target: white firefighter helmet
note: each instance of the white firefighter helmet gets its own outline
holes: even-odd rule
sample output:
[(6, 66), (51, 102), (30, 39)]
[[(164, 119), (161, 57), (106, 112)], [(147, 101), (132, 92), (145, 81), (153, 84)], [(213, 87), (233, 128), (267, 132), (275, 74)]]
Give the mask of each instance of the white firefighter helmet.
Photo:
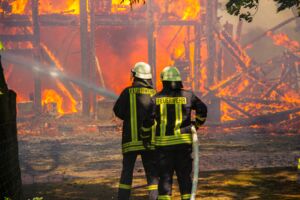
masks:
[(144, 62), (137, 62), (132, 70), (132, 72), (134, 76), (135, 77), (143, 79), (152, 79), (151, 66), (148, 64)]
[(181, 76), (179, 71), (176, 67), (170, 66), (166, 66), (168, 67), (165, 67), (161, 73), (161, 77), (162, 81), (182, 81)]

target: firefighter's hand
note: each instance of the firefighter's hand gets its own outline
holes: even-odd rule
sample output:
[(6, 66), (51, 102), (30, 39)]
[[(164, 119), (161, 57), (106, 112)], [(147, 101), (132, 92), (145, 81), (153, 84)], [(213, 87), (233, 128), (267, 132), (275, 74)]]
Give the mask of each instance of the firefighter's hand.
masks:
[(191, 122), (192, 126), (194, 126), (197, 131), (199, 128), (200, 127), (196, 125), (198, 124), (194, 121)]
[(149, 150), (151, 145), (151, 128), (147, 128), (141, 127), (140, 131), (141, 135), (140, 135), (143, 142), (143, 146), (147, 149), (145, 150)]

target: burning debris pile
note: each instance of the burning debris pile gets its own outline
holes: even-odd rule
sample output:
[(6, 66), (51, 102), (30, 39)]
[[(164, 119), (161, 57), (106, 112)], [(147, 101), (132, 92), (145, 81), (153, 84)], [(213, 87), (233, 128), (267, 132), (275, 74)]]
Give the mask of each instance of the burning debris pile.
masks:
[[(44, 66), (48, 66), (48, 74), (43, 74), (38, 70), (25, 68), (10, 61), (6, 61), (6, 77), (10, 85), (18, 90), (19, 114), (28, 113), (36, 114), (45, 113), (52, 115), (61, 115), (73, 113), (84, 113), (87, 117), (91, 112), (96, 115), (98, 107), (103, 107), (109, 99), (60, 76), (61, 73), (70, 74), (98, 87), (119, 93), (124, 86), (130, 84), (129, 69), (137, 60), (147, 60), (153, 67), (156, 78), (165, 65), (175, 65), (180, 69), (183, 76), (185, 86), (194, 90), (209, 104), (210, 110), (208, 124), (214, 126), (252, 127), (276, 123), (276, 128), (297, 131), (300, 124), (300, 102), (299, 83), (300, 45), (298, 41), (292, 41), (285, 33), (277, 33), (278, 29), (297, 18), (292, 18), (271, 29), (253, 41), (243, 46), (240, 44), (241, 32), (240, 24), (235, 36), (231, 24), (221, 25), (218, 16), (218, 0), (180, 1), (168, 1), (148, 0), (146, 5), (136, 5), (132, 11), (128, 0), (121, 5), (118, 0), (89, 1), (83, 0), (70, 0), (57, 2), (53, 0), (42, 1), (34, 0), (16, 0), (12, 1), (0, 0), (0, 40), (4, 42), (6, 52), (29, 57)], [(261, 37), (266, 37), (274, 41), (274, 46), (281, 46), (287, 49), (284, 53), (263, 63), (258, 63), (246, 53)], [(160, 81), (155, 79), (157, 88), (161, 88)]]

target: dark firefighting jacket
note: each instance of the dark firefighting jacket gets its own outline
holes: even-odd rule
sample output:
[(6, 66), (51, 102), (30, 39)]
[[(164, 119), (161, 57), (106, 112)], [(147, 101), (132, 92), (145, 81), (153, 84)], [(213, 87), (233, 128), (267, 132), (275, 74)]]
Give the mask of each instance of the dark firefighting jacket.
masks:
[[(207, 115), (207, 108), (205, 104), (191, 91), (185, 90), (181, 88), (172, 89), (167, 87), (166, 89), (164, 86), (164, 89), (153, 97), (153, 104), (155, 104), (155, 119), (157, 123), (156, 127), (155, 146), (160, 147), (176, 145), (183, 144), (192, 144), (192, 139), (191, 128), (193, 125), (197, 128), (205, 122)], [(191, 113), (193, 109), (196, 112), (195, 121), (192, 122), (191, 117)]]
[[(132, 87), (125, 88), (116, 102), (113, 109), (116, 116), (123, 120), (122, 141), (122, 152), (124, 153), (136, 151), (141, 151), (145, 150), (142, 139), (142, 124), (144, 123), (146, 127), (152, 121), (148, 122), (148, 118), (153, 118), (150, 113), (153, 113), (148, 109), (152, 109), (151, 104), (152, 101), (151, 98), (156, 92), (148, 82), (144, 80), (136, 78), (133, 83)], [(150, 125), (150, 129), (151, 135), (151, 139), (154, 143), (155, 130), (155, 126)], [(149, 149), (154, 149), (154, 145), (150, 145)]]

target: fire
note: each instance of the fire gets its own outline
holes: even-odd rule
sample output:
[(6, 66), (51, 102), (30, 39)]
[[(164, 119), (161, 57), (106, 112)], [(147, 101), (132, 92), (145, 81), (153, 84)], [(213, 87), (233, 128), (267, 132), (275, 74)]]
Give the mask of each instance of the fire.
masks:
[[(165, 66), (172, 65), (176, 59), (185, 61), (189, 59), (192, 76), (187, 78), (191, 83), (194, 76), (199, 78), (196, 91), (200, 92), (213, 91), (213, 95), (221, 99), (221, 121), (225, 121), (262, 115), (291, 109), (300, 104), (299, 95), (288, 86), (282, 83), (276, 90), (284, 91), (284, 95), (279, 95), (276, 91), (270, 92), (269, 96), (264, 99), (260, 95), (261, 90), (269, 89), (252, 86), (257, 84), (250, 74), (246, 76), (244, 72), (251, 67), (251, 59), (245, 50), (251, 46), (244, 48), (222, 30), (218, 36), (223, 43), (224, 55), (220, 54), (221, 59), (230, 54), (233, 63), (223, 61), (221, 78), (215, 78), (215, 85), (207, 85), (209, 69), (207, 65), (208, 53), (207, 39), (204, 31), (200, 30), (200, 58), (194, 58), (195, 43), (196, 39), (194, 26), (160, 26), (158, 20), (169, 21), (195, 20), (201, 24), (201, 20), (203, 8), (199, 1), (191, 0), (177, 0), (169, 1), (153, 0), (153, 15), (155, 27), (154, 37), (156, 38), (156, 66), (157, 88), (161, 90), (160, 72)], [(98, 73), (91, 75), (92, 81), (98, 86), (102, 86), (104, 81), (107, 88), (119, 93), (127, 86), (131, 84), (130, 71), (136, 61), (147, 61), (148, 44), (147, 39), (147, 26), (117, 26), (97, 27), (96, 36), (96, 55), (99, 59), (97, 67)], [(51, 59), (60, 72), (67, 72), (75, 76), (81, 76), (80, 53), (80, 34), (79, 27), (57, 26), (45, 27), (41, 22), (41, 47)], [(59, 114), (77, 112), (81, 93), (78, 86), (58, 80), (49, 83), (43, 80), (42, 85), (47, 88), (55, 88), (43, 90), (42, 104), (56, 103)], [(108, 10), (104, 9), (107, 16), (124, 18), (119, 14), (128, 14), (130, 20), (140, 17), (142, 20), (147, 18), (146, 6), (142, 4), (134, 5), (131, 13), (130, 0), (126, 0), (120, 5), (121, 0), (109, 0), (107, 1), (96, 1), (96, 15), (102, 12), (100, 7), (101, 3), (106, 4)], [(52, 0), (39, 0), (39, 14), (55, 14), (65, 15), (69, 14), (76, 15), (80, 14), (80, 0), (66, 0), (62, 1)], [(274, 34), (270, 31), (268, 35), (273, 39), (275, 44), (283, 46), (293, 52), (299, 52), (300, 47), (299, 43), (290, 39), (284, 34)], [(31, 9), (31, 1), (25, 0), (12, 0), (10, 4), (12, 8), (12, 14), (28, 14), (30, 19)], [(10, 29), (10, 34), (15, 35), (34, 32), (29, 29)], [(27, 85), (26, 91), (21, 91), (17, 101), (23, 101), (30, 91), (35, 91)], [(240, 66), (237, 71), (223, 73), (229, 64)], [(28, 44), (23, 46), (12, 44), (11, 48), (33, 47)], [(12, 67), (10, 71), (5, 72), (7, 77), (13, 77)], [(200, 69), (195, 69), (195, 63), (199, 59)], [(218, 53), (221, 45), (217, 42), (216, 53)], [(242, 98), (248, 98), (253, 100), (245, 103)], [(270, 100), (270, 104), (255, 100)], [(266, 82), (267, 86), (275, 84), (272, 82)], [(33, 82), (32, 74), (27, 77)], [(263, 80), (258, 71), (257, 76)], [(216, 65), (215, 74), (217, 74), (217, 60)], [(50, 15), (46, 15), (42, 17), (53, 17)], [(17, 85), (22, 85), (19, 81)], [(71, 18), (77, 17), (67, 16)]]
[(76, 101), (71, 94), (66, 88), (60, 81), (56, 81), (56, 83), (60, 90), (63, 91), (64, 95), (67, 96), (70, 101), (71, 104), (70, 104), (67, 112), (69, 113), (72, 112), (70, 113), (78, 112), (77, 108), (76, 107), (77, 103)]
[(45, 44), (41, 43), (41, 47), (45, 50), (54, 63), (57, 68), (61, 71), (62, 71), (63, 73), (64, 69), (60, 63), (60, 62), (56, 57), (49, 49)]
[[(39, 1), (39, 11), (41, 14), (54, 13), (60, 13), (79, 14), (80, 7), (79, 6), (79, 0), (72, 0), (60, 1), (59, 3), (55, 0), (41, 0), (43, 1)], [(11, 6), (11, 13), (14, 14), (28, 14), (32, 11), (28, 9), (27, 10), (27, 6), (31, 4), (30, 3), (29, 0), (15, 0), (8, 4)]]
[(287, 34), (282, 33), (274, 34), (270, 31), (266, 34), (273, 39), (275, 45), (280, 46), (282, 46), (286, 48), (292, 52), (297, 52), (300, 56), (300, 46), (299, 42), (291, 40), (288, 36)]
[(79, 0), (72, 0), (60, 1), (58, 4), (56, 0), (42, 0), (44, 1), (40, 1), (40, 5), (39, 10), (40, 8), (40, 13), (46, 14), (47, 13), (66, 13), (75, 14), (79, 14)]
[(12, 13), (15, 14), (23, 14), (25, 11), (26, 7), (28, 3), (28, 0), (16, 0), (18, 1), (14, 1), (10, 4), (12, 7)]
[(191, 0), (183, 0), (185, 1), (179, 0), (173, 1), (167, 5), (166, 4), (161, 2), (161, 0), (156, 0), (155, 2), (158, 7), (159, 7), (161, 11), (167, 11), (170, 16), (173, 16), (182, 20), (191, 20), (199, 18), (200, 10), (200, 5), (199, 1)]
[(198, 14), (199, 16), (200, 10), (200, 5), (199, 1), (192, 0), (189, 0), (185, 1), (181, 1), (179, 2), (184, 2), (184, 6), (183, 9), (185, 6), (183, 17), (182, 15), (182, 20), (193, 19), (197, 18)]
[(121, 4), (120, 5), (121, 0), (112, 0), (112, 6), (111, 11), (112, 13), (116, 13), (125, 12), (130, 10), (130, 1), (128, 0), (123, 0), (125, 1)]
[(54, 90), (50, 89), (46, 89), (43, 91), (42, 98), (42, 106), (44, 106), (51, 103), (55, 103), (57, 108), (57, 112), (61, 114), (63, 114), (65, 113), (62, 107), (63, 102), (63, 98)]

